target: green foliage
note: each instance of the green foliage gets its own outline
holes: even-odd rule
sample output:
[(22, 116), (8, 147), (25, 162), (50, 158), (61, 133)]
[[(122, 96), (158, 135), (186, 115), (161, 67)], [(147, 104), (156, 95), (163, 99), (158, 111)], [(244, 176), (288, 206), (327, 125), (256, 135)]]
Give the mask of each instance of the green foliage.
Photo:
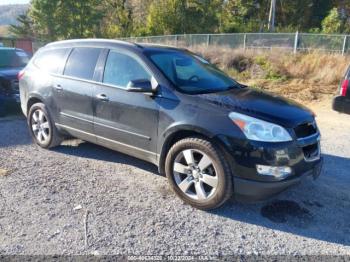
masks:
[(275, 66), (271, 63), (265, 55), (261, 55), (256, 57), (255, 58), (255, 63), (259, 66), (261, 67), (265, 74), (265, 79), (270, 80), (283, 81), (287, 80), (288, 76), (285, 74)]
[(122, 37), (127, 35), (131, 35), (133, 29), (132, 18), (132, 8), (128, 5), (126, 0), (105, 0), (103, 8), (105, 11), (105, 15), (103, 19), (102, 26), (102, 36), (109, 38), (113, 38)]
[(19, 37), (28, 38), (34, 37), (34, 33), (32, 29), (32, 21), (28, 15), (27, 12), (26, 14), (22, 14), (17, 17), (17, 25), (10, 25), (9, 32)]
[(322, 31), (325, 33), (340, 33), (341, 27), (342, 22), (339, 14), (337, 8), (333, 8), (330, 12), (328, 16), (323, 20), (322, 25)]
[(33, 22), (33, 29), (41, 39), (50, 40), (54, 40), (72, 38), (80, 38), (98, 36), (100, 21), (103, 16), (102, 9), (100, 8), (98, 0), (76, 0), (72, 1), (50, 0), (32, 0), (29, 15)]
[(335, 7), (330, 11), (328, 15), (322, 22), (322, 32), (327, 33), (350, 33), (350, 3), (349, 6), (344, 6), (340, 9), (339, 9)]
[[(250, 32), (267, 32), (268, 17), (270, 5), (270, 0), (32, 0), (28, 14), (19, 16), (17, 24), (11, 27), (11, 33), (20, 36), (31, 36), (39, 38), (45, 41), (74, 38), (96, 37), (117, 38), (121, 37), (172, 34)], [(322, 31), (328, 33), (350, 33), (350, 2), (342, 0), (296, 0), (290, 1), (276, 0), (276, 32), (283, 32), (318, 32)]]
[(147, 18), (147, 32), (152, 35), (169, 34), (200, 33), (213, 32), (217, 31), (219, 20), (218, 11), (223, 4), (223, 0), (161, 0), (157, 1), (153, 1), (150, 6)]

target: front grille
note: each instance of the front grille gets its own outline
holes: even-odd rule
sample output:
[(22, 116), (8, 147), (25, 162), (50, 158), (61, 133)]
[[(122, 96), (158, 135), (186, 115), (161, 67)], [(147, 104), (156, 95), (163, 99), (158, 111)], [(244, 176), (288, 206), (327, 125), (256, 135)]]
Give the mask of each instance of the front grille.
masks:
[(300, 125), (293, 129), (295, 133), (297, 138), (304, 138), (312, 135), (317, 133), (317, 127), (315, 122), (311, 123), (305, 123)]

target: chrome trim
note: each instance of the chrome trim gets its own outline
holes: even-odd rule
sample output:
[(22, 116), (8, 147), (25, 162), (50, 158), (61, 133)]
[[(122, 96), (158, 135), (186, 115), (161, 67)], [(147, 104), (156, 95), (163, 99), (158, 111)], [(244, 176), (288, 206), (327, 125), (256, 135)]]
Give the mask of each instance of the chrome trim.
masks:
[(133, 135), (137, 136), (141, 138), (148, 139), (146, 140), (151, 140), (151, 137), (145, 136), (141, 134), (136, 133), (122, 129), (121, 129), (107, 125), (100, 123), (94, 122), (94, 124), (104, 127), (112, 129), (118, 131)]
[(96, 135), (74, 128), (64, 125), (56, 123), (54, 124), (58, 127), (59, 127), (77, 132), (82, 133), (89, 136), (95, 137), (99, 139), (103, 139), (104, 140), (115, 144), (118, 145), (130, 148), (143, 152), (154, 155), (154, 156), (159, 157), (159, 154), (146, 150), (133, 146), (119, 142), (113, 140), (100, 136)]
[(121, 132), (129, 134), (134, 135), (147, 140), (151, 140), (151, 137), (140, 134), (133, 132), (122, 129), (107, 125), (100, 123), (85, 119), (75, 116), (62, 112), (59, 113), (63, 116), (64, 116), (79, 120), (87, 122), (92, 124), (97, 125), (108, 128)]
[(95, 123), (91, 120), (86, 119), (75, 116), (62, 112), (60, 112), (60, 115), (71, 118), (87, 122), (92, 124)]
[[(61, 74), (46, 72), (48, 74), (55, 77), (71, 80), (77, 81), (81, 81), (84, 82), (101, 86), (104, 86), (114, 88), (128, 92), (126, 89), (126, 87), (121, 87), (116, 85), (110, 84), (105, 83), (92, 80), (90, 80), (74, 77)], [(151, 96), (154, 97), (162, 97), (159, 93), (159, 92)]]

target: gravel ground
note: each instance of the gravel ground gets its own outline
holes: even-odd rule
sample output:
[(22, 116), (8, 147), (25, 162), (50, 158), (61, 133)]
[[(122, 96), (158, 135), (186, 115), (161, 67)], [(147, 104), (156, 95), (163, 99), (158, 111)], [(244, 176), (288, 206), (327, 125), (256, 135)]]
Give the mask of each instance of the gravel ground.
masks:
[(254, 204), (238, 203), (232, 200), (220, 209), (210, 212), (200, 211), (182, 203), (169, 188), (165, 177), (160, 176), (154, 166), (144, 162), (98, 146), (86, 143), (69, 143), (50, 151), (42, 149), (32, 144), (24, 119), (0, 121), (0, 254), (87, 254), (182, 255), (283, 254), (345, 254), (350, 255), (350, 138), (350, 116), (338, 114), (321, 107), (317, 111), (319, 124), (323, 137), (322, 142), (325, 161), (323, 173), (318, 180), (306, 179), (304, 183), (283, 193), (273, 200)]

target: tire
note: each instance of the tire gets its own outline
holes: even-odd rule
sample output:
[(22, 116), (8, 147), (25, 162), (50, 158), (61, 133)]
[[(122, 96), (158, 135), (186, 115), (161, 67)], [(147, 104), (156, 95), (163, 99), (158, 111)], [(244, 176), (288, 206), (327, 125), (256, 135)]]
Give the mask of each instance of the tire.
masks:
[(47, 108), (44, 103), (34, 103), (31, 107), (28, 114), (27, 121), (30, 133), (34, 141), (38, 145), (43, 148), (51, 148), (60, 145), (63, 140), (63, 138), (59, 132), (54, 124)]
[(231, 197), (233, 192), (232, 177), (231, 171), (222, 151), (211, 142), (205, 139), (197, 137), (190, 137), (179, 141), (172, 146), (166, 157), (165, 164), (165, 172), (171, 187), (176, 194), (185, 202), (198, 209), (207, 210), (217, 208), (223, 204)]

